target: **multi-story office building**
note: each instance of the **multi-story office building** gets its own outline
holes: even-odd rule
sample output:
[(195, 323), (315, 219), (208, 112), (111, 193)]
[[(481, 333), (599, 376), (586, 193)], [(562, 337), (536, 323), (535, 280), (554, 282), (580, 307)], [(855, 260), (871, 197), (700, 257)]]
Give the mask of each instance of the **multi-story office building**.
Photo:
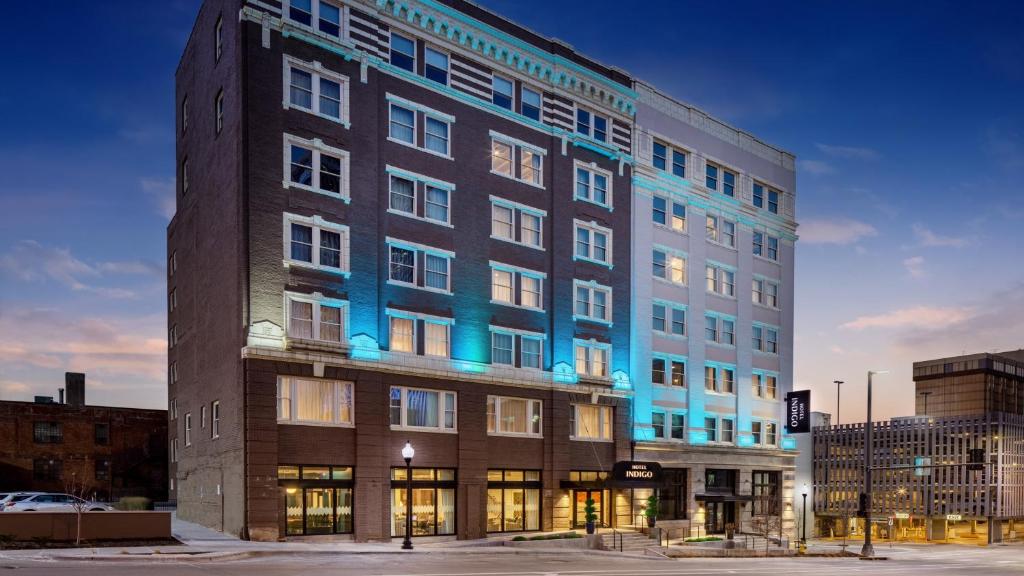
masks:
[[(722, 132), (664, 127), (672, 142), (733, 171), (734, 199), (722, 200), (702, 186), (686, 207), (697, 214), (718, 205), (734, 225), (736, 250), (715, 260), (749, 282), (773, 280), (775, 306), (764, 287), (763, 313), (754, 313), (744, 295), (706, 306), (704, 290), (668, 296), (696, 313), (733, 317), (733, 343), (717, 342), (706, 356), (703, 339), (679, 351), (670, 337), (658, 352), (715, 368), (724, 390), (652, 397), (649, 362), (636, 359), (637, 348), (651, 345), (651, 242), (639, 249), (633, 233), (653, 234), (652, 207), (633, 195), (638, 165), (659, 183), (648, 139), (645, 160), (633, 157), (638, 95), (631, 77), (464, 0), (206, 0), (177, 70), (177, 213), (168, 228), (169, 386), (173, 491), (181, 517), (257, 540), (307, 534), (350, 534), (357, 540), (387, 539), (405, 533), (405, 471), (400, 449), (409, 441), (413, 448), (413, 534), (477, 538), (493, 533), (582, 527), (584, 502), (594, 499), (601, 525), (633, 524), (643, 495), (609, 479), (614, 462), (668, 453), (675, 464), (686, 446), (720, 462), (714, 488), (746, 496), (763, 491), (782, 507), (781, 399), (790, 379), (793, 158), (705, 118)], [(679, 465), (666, 475), (664, 494), (685, 500), (673, 518), (697, 514), (696, 472)], [(682, 443), (660, 442), (653, 433), (654, 407), (666, 407), (665, 438), (680, 439), (668, 423), (689, 409)], [(736, 414), (732, 438), (709, 438), (704, 413)], [(704, 266), (703, 233), (686, 246), (675, 237), (658, 241), (678, 254), (690, 250)], [(755, 233), (778, 262), (754, 260)], [(762, 328), (764, 355), (749, 352), (756, 320)], [(752, 371), (758, 370), (766, 399), (750, 398)], [(645, 281), (636, 282), (634, 263), (643, 253)], [(733, 454), (749, 459), (740, 465), (723, 462)], [(646, 312), (638, 315), (636, 292), (646, 301)], [(761, 182), (760, 205), (748, 194)], [(699, 334), (704, 322), (686, 319)]]
[(792, 530), (793, 453), (794, 439), (782, 437), (782, 400), (792, 388), (795, 169), (792, 155), (718, 121), (639, 81), (635, 136), (637, 159), (634, 175), (633, 242), (634, 340), (632, 349), (637, 458), (658, 461), (677, 482), (676, 490), (663, 489), (663, 517), (703, 524), (709, 532), (721, 532), (728, 523), (744, 529), (753, 514), (781, 515), (788, 530)]
[(159, 410), (86, 405), (85, 373), (65, 373), (65, 387), (60, 389), (57, 402), (50, 396), (37, 396), (33, 402), (0, 401), (0, 491), (38, 491), (61, 492), (71, 489), (98, 500), (115, 501), (123, 497), (140, 496), (159, 502), (167, 500), (167, 416), (165, 410)]
[[(1024, 355), (1018, 352), (995, 354), (984, 353), (914, 363), (914, 377), (919, 399), (923, 392), (934, 392), (939, 402), (929, 399), (927, 415), (922, 401), (917, 404), (917, 415), (873, 424), (872, 514), (874, 534), (883, 537), (931, 539), (963, 539), (993, 542), (1017, 537), (1017, 526), (1024, 516), (1024, 417), (1018, 398), (1024, 383)], [(864, 491), (865, 423), (815, 428), (813, 432), (816, 529), (821, 536), (864, 533), (864, 520), (857, 517), (859, 495)]]

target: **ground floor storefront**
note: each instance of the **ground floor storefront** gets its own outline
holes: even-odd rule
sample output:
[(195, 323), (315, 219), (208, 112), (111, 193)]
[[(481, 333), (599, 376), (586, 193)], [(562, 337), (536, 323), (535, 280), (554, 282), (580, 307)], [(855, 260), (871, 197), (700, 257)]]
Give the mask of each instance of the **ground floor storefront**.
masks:
[(880, 515), (873, 517), (869, 524), (864, 518), (818, 514), (815, 521), (815, 535), (820, 538), (837, 539), (858, 539), (864, 537), (866, 529), (870, 526), (872, 538), (880, 542), (941, 542), (965, 544), (983, 544), (1024, 539), (1024, 518), (1010, 519), (970, 517), (959, 514), (940, 515), (931, 517), (898, 512), (886, 516)]

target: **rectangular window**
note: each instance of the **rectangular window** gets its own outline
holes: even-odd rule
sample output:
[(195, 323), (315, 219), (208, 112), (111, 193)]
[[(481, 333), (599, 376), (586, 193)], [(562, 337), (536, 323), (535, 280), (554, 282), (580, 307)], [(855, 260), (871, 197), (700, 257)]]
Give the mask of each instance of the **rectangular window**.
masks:
[(308, 26), (312, 26), (312, 15), (313, 11), (312, 4), (312, 0), (289, 0), (289, 18), (298, 23)]
[(718, 442), (717, 425), (717, 418), (713, 417), (705, 417), (704, 422), (704, 428), (706, 432), (708, 442)]
[(492, 236), (501, 239), (515, 241), (514, 228), (514, 219), (515, 209), (510, 207), (498, 204), (492, 204)]
[(514, 177), (513, 154), (514, 147), (508, 143), (492, 140), (492, 171), (499, 174), (509, 177)]
[(424, 76), (429, 79), (444, 85), (448, 85), (449, 59), (448, 55), (430, 47), (425, 47), (424, 52)]
[(609, 406), (589, 404), (572, 404), (570, 413), (571, 437), (580, 440), (602, 440), (609, 441), (613, 439), (613, 408)]
[(398, 244), (399, 241), (389, 239), (389, 282), (438, 292), (451, 293), (451, 261), (454, 255), (435, 252), (431, 248), (418, 249)]
[(682, 178), (685, 177), (686, 156), (686, 152), (681, 150), (675, 149), (666, 144), (662, 143), (658, 141), (654, 141), (653, 150), (653, 166), (658, 169), (663, 171), (670, 172), (674, 175)]
[(721, 222), (721, 228), (719, 238), (719, 243), (730, 248), (735, 248), (735, 223), (731, 221), (723, 219)]
[(659, 302), (652, 303), (652, 329), (657, 332), (679, 336), (685, 336), (685, 308)]
[(719, 167), (709, 162), (706, 165), (706, 174), (705, 183), (707, 188), (714, 191), (718, 191), (719, 173)]
[(220, 420), (220, 406), (219, 401), (214, 401), (211, 406), (211, 437), (214, 439), (219, 438)]
[(285, 178), (288, 187), (297, 187), (344, 199), (348, 197), (349, 154), (345, 151), (326, 146), (315, 141), (310, 141), (286, 134), (284, 138), (286, 159)]
[(686, 260), (682, 256), (673, 253), (671, 254), (659, 249), (654, 249), (653, 254), (653, 276), (666, 280), (676, 284), (682, 285), (686, 285)]
[(728, 394), (735, 394), (735, 371), (728, 368), (721, 368), (721, 381), (720, 392)]
[(765, 375), (765, 398), (770, 399), (777, 399), (777, 376), (771, 375)]
[(540, 121), (542, 105), (540, 93), (532, 90), (524, 86), (521, 90), (521, 114), (536, 121)]
[(668, 201), (663, 197), (658, 196), (654, 196), (652, 200), (652, 221), (657, 224), (667, 225), (667, 205)]
[[(492, 302), (543, 310), (542, 292), (543, 288), (543, 279), (539, 274), (521, 270), (510, 270), (492, 262)], [(519, 286), (519, 291), (514, 290), (517, 282)], [(518, 302), (514, 298), (518, 294)]]
[(657, 141), (654, 141), (653, 146), (653, 166), (660, 170), (667, 170), (668, 162), (668, 154), (669, 154), (667, 145)]
[(606, 207), (611, 207), (610, 173), (593, 168), (587, 168), (577, 162), (576, 169), (576, 199), (591, 202)]
[(424, 355), (429, 356), (442, 357), (446, 358), (449, 357), (449, 325), (446, 323), (442, 323), (426, 321), (424, 324)]
[(394, 351), (410, 353), (415, 353), (415, 320), (409, 318), (395, 317), (390, 317), (390, 350)]
[(424, 145), (426, 149), (443, 156), (449, 156), (449, 133), (450, 127), (449, 123), (439, 120), (430, 116), (425, 116), (425, 130)]
[(734, 441), (735, 429), (734, 431), (735, 425), (734, 420), (725, 418), (721, 419), (721, 441), (725, 443), (733, 443)]
[(62, 479), (62, 461), (51, 458), (38, 458), (33, 460), (33, 479), (39, 481), (58, 481)]
[(769, 212), (777, 214), (779, 209), (779, 192), (773, 190), (769, 190), (768, 195), (768, 208)]
[(391, 138), (415, 146), (416, 114), (413, 110), (391, 103), (390, 108), (389, 133)]
[(767, 236), (767, 250), (766, 257), (770, 260), (775, 261), (779, 260), (778, 248), (779, 244), (779, 239), (771, 236)]
[(186, 413), (184, 417), (184, 443), (186, 447), (191, 446), (191, 436), (192, 424), (191, 413)]
[(735, 297), (735, 272), (715, 265), (706, 265), (706, 287), (707, 291), (731, 298)]
[(652, 383), (661, 384), (665, 384), (666, 368), (666, 360), (662, 358), (652, 358), (652, 366), (651, 375)]
[[(278, 410), (277, 421), (281, 423), (350, 426), (354, 423), (353, 405), (354, 401), (354, 386), (352, 382), (293, 377), (278, 377)], [(219, 437), (219, 402), (214, 402), (214, 427), (212, 434), (214, 438)]]
[(181, 169), (182, 185), (181, 183), (182, 191), (182, 196), (186, 195), (190, 191), (189, 168), (189, 161), (187, 157), (182, 161)]
[(520, 242), (525, 245), (540, 248), (542, 245), (542, 217), (533, 213), (524, 211), (520, 211)]
[(390, 63), (399, 68), (415, 73), (415, 42), (411, 39), (393, 32), (390, 41)]
[(344, 76), (296, 59), (286, 57), (285, 73), (288, 86), (288, 100), (287, 107), (299, 109), (329, 119), (342, 122), (349, 122), (347, 100), (349, 91), (348, 78)]
[(63, 427), (61, 422), (38, 421), (33, 423), (33, 442), (43, 444), (57, 444), (63, 442)]
[(495, 74), (492, 77), (492, 102), (496, 105), (509, 110), (513, 109), (513, 82), (510, 80)]
[(733, 198), (734, 194), (736, 176), (735, 173), (723, 169), (722, 176), (723, 176), (722, 183), (722, 193)]
[(111, 463), (109, 459), (100, 458), (96, 460), (94, 465), (95, 469), (95, 479), (99, 481), (108, 481), (110, 478), (110, 473)]
[(424, 215), (426, 219), (442, 223), (449, 223), (449, 190), (428, 185), (425, 187), (426, 193)]
[(593, 283), (587, 283), (575, 281), (575, 297), (574, 318), (608, 323), (612, 322), (610, 305), (611, 299), (611, 288)]
[(666, 423), (665, 414), (661, 412), (652, 412), (652, 425), (654, 432), (654, 439), (665, 439), (665, 425)]
[(708, 240), (717, 243), (719, 235), (718, 217), (710, 214), (706, 216), (706, 236)]
[(347, 227), (324, 222), (318, 219), (285, 214), (286, 260), (290, 265), (302, 265), (328, 271), (348, 273), (348, 231)]
[(679, 177), (685, 177), (686, 155), (684, 152), (677, 150), (672, 150), (672, 174)]
[(492, 272), (492, 300), (502, 303), (515, 304), (513, 296), (513, 283), (514, 273), (506, 270), (494, 269)]
[(223, 128), (224, 120), (224, 95), (223, 90), (220, 90), (215, 97), (215, 128), (216, 134), (220, 134)]
[(390, 251), (390, 273), (389, 277), (392, 281), (410, 284), (415, 284), (415, 271), (416, 251), (396, 246), (391, 246)]
[(686, 429), (685, 414), (672, 414), (671, 419), (671, 432), (670, 437), (675, 440), (684, 440)]
[(610, 351), (610, 347), (599, 345), (595, 343), (589, 343), (577, 342), (575, 345), (575, 356), (576, 372), (581, 375), (598, 378), (604, 378), (608, 377), (608, 368)]
[(181, 110), (181, 132), (184, 134), (187, 130), (189, 121), (188, 106), (188, 99), (187, 95), (182, 99)]
[(492, 345), (491, 362), (494, 364), (513, 365), (514, 351), (514, 335), (506, 333), (492, 332)]
[(448, 292), (450, 288), (449, 262), (448, 258), (428, 253), (424, 254), (425, 266), (424, 287)]
[(298, 339), (314, 340), (333, 343), (341, 343), (345, 336), (341, 303), (329, 302), (322, 302), (317, 300), (288, 297), (288, 311), (287, 334), (289, 338)]
[(777, 446), (777, 424), (773, 422), (766, 422), (764, 426), (765, 430), (765, 445), (770, 446)]
[(652, 330), (659, 332), (666, 332), (667, 321), (666, 314), (666, 305), (656, 303), (652, 305)]
[(706, 341), (731, 346), (735, 346), (735, 320), (731, 318), (722, 317), (710, 314), (705, 315), (705, 337)]
[(536, 337), (520, 336), (520, 349), (521, 367), (525, 368), (542, 369), (542, 355), (541, 338)]
[(685, 336), (686, 334), (685, 309), (679, 308), (672, 308), (671, 313), (671, 321), (670, 330), (671, 334), (679, 336)]
[(587, 223), (576, 220), (574, 224), (575, 232), (575, 258), (581, 259), (606, 265), (610, 265), (612, 260), (611, 249), (611, 243), (612, 233), (611, 229), (602, 227), (593, 222)]
[(761, 422), (757, 421), (753, 421), (751, 424), (751, 433), (753, 440), (753, 445), (761, 445), (763, 438), (763, 426)]
[(390, 176), (390, 208), (395, 211), (411, 214), (415, 214), (415, 196), (416, 182), (395, 176)]
[(215, 62), (219, 62), (223, 52), (223, 17), (219, 16), (216, 22), (215, 27)]
[(685, 362), (678, 360), (672, 360), (670, 363), (670, 370), (671, 386), (684, 387), (686, 386), (685, 379)]
[(767, 328), (765, 331), (765, 352), (772, 354), (778, 354), (778, 330), (771, 328)]
[(456, 417), (456, 392), (451, 392), (392, 386), (390, 391), (391, 397), (391, 427), (425, 429), (437, 431), (455, 431), (457, 426)]
[(755, 207), (764, 208), (764, 188), (761, 184), (754, 182), (753, 185), (753, 196), (752, 201)]
[(576, 113), (576, 132), (602, 142), (607, 142), (608, 122), (608, 118), (578, 107)]
[(763, 398), (764, 393), (763, 386), (763, 377), (761, 374), (754, 372), (751, 377), (751, 390), (753, 397), (758, 398)]
[(520, 305), (529, 308), (542, 309), (541, 290), (542, 292), (542, 278), (523, 274), (519, 274), (520, 284)]
[(540, 437), (542, 433), (542, 404), (541, 400), (495, 396), (487, 396), (487, 434), (507, 434)]
[(523, 148), (520, 148), (520, 164), (521, 180), (539, 187), (542, 183), (542, 176), (543, 156), (535, 151)]

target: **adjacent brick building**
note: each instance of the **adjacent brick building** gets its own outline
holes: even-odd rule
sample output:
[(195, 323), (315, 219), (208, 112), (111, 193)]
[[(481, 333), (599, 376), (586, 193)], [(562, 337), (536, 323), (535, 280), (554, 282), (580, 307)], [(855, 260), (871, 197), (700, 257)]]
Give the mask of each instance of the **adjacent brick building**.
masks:
[[(259, 541), (304, 534), (351, 534), (355, 540), (387, 539), (405, 532), (403, 444), (414, 444), (414, 534), (480, 538), (491, 532), (563, 529), (582, 525), (584, 501), (597, 500), (601, 525), (633, 525), (643, 495), (608, 480), (614, 462), (632, 459), (637, 441), (654, 443), (650, 414), (638, 415), (635, 392), (647, 395), (642, 409), (651, 410), (649, 365), (638, 371), (634, 263), (651, 255), (636, 253), (634, 125), (638, 95), (631, 77), (464, 0), (206, 0), (176, 72), (178, 211), (168, 227), (169, 442), (172, 489), (180, 517)], [(777, 426), (771, 441), (740, 450), (777, 474), (786, 467)], [(750, 500), (750, 466), (724, 474)], [(694, 417), (688, 442), (661, 446), (669, 454), (695, 444), (706, 423)], [(785, 356), (770, 365), (778, 376), (791, 377), (787, 339)], [(764, 403), (761, 415), (777, 422), (781, 401)], [(712, 459), (731, 453), (725, 442), (698, 453)], [(781, 509), (781, 479), (766, 488)], [(774, 225), (792, 231), (792, 210)], [(694, 494), (676, 474), (671, 489), (684, 489)], [(781, 183), (793, 194), (783, 165)]]
[(52, 397), (37, 397), (35, 402), (0, 401), (0, 491), (64, 491), (73, 477), (94, 498), (113, 501), (126, 496), (143, 496), (155, 501), (165, 501), (167, 497), (167, 414), (165, 410), (154, 410), (85, 405), (85, 374), (69, 373), (65, 376), (68, 395), (66, 404), (62, 388), (60, 401), (54, 402)]

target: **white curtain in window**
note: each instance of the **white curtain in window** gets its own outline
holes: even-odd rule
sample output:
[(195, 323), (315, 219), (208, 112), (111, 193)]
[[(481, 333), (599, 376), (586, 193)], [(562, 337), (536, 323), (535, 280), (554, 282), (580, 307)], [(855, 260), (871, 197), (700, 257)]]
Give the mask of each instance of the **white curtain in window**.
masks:
[(407, 352), (414, 352), (413, 324), (413, 320), (406, 318), (401, 318), (393, 317), (391, 320), (391, 339), (390, 346), (392, 351)]
[(437, 514), (438, 534), (453, 534), (455, 531), (455, 489), (438, 489), (439, 501), (437, 508)]
[(295, 380), (296, 414), (296, 419), (301, 421), (320, 422), (333, 422), (333, 382), (312, 380)]
[(292, 300), (290, 304), (290, 313), (289, 336), (294, 338), (313, 339), (313, 334), (312, 312), (313, 306), (311, 303)]
[(431, 356), (448, 357), (448, 325), (431, 322), (425, 322), (425, 354)]
[(540, 489), (525, 489), (525, 522), (526, 520), (525, 530), (540, 530)]
[(528, 403), (526, 399), (506, 398), (502, 398), (500, 411), (501, 415), (501, 432), (524, 433), (528, 432), (527, 425), (527, 411)]

